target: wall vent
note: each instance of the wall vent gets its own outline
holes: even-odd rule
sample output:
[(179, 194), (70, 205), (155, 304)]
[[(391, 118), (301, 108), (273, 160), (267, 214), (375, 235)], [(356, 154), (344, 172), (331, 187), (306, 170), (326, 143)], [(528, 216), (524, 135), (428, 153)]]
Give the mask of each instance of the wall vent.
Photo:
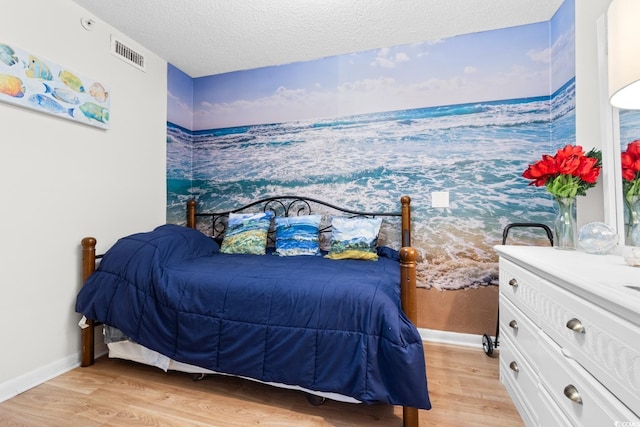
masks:
[(112, 35), (111, 38), (111, 53), (127, 63), (143, 71), (146, 71), (145, 64), (145, 60), (144, 56), (135, 50), (125, 44)]

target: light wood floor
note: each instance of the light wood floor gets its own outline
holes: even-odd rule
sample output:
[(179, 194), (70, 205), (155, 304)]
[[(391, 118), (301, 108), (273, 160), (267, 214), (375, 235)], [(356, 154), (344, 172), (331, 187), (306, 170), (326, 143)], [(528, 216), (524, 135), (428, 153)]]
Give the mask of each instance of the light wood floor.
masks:
[[(66, 427), (119, 426), (291, 426), (299, 427), (314, 426), (402, 426), (402, 408), (385, 405), (359, 405), (328, 401), (323, 406), (311, 406), (302, 392), (281, 389), (238, 378), (222, 376), (209, 376), (195, 383), (190, 375), (175, 372), (165, 373), (159, 369), (124, 361), (102, 357), (92, 367), (75, 369), (0, 404), (0, 426), (62, 426)], [(498, 357), (488, 358), (482, 350), (438, 344), (426, 343), (425, 350), (429, 387), (433, 410), (427, 411), (419, 410), (420, 426), (465, 426), (523, 426), (522, 422), (498, 378)]]

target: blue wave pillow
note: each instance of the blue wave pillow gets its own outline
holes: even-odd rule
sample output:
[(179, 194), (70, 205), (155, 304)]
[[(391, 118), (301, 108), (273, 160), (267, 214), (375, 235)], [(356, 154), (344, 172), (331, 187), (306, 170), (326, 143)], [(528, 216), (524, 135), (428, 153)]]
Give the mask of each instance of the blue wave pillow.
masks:
[(246, 254), (263, 255), (266, 253), (267, 235), (274, 215), (272, 211), (267, 212), (242, 214), (232, 213), (229, 216), (227, 226), (220, 250), (221, 253), (230, 254)]
[(321, 215), (302, 215), (304, 216), (284, 217), (276, 217), (275, 221), (276, 241), (274, 254), (281, 256), (319, 255), (320, 253), (318, 233), (321, 219)]
[(377, 240), (382, 221), (382, 218), (372, 218), (356, 217), (352, 218), (340, 217), (333, 217), (331, 222), (332, 230), (329, 253), (324, 257), (332, 259), (359, 259), (377, 261), (378, 257), (377, 250)]

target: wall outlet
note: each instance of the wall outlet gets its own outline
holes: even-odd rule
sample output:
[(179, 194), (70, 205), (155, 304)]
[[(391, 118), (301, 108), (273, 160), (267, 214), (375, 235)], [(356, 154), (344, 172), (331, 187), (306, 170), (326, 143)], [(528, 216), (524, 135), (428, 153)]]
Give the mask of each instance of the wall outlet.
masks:
[(432, 192), (431, 195), (431, 204), (432, 208), (448, 208), (449, 206), (449, 192)]

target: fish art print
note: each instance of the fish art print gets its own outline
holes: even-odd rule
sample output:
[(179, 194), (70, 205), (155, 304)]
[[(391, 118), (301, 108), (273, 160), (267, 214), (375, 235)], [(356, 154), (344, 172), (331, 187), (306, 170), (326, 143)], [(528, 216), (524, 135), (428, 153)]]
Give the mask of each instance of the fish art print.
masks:
[(73, 117), (73, 108), (66, 108), (64, 107), (54, 99), (41, 94), (36, 94), (29, 97), (29, 102), (51, 113), (56, 114), (61, 114), (65, 113), (72, 117)]
[[(35, 52), (26, 51), (9, 42), (0, 40), (0, 101), (61, 118), (78, 122), (106, 130), (110, 127), (110, 98), (107, 86), (104, 82), (85, 76), (78, 72), (59, 65)], [(2, 114), (2, 106), (0, 106), (0, 114)]]
[(79, 106), (80, 111), (88, 118), (91, 119), (96, 120), (103, 123), (107, 123), (109, 119), (109, 111), (106, 109), (94, 103), (90, 102), (87, 102)]
[(48, 65), (36, 57), (30, 55), (27, 63), (26, 64), (27, 69), (25, 73), (28, 77), (38, 79), (48, 80), (52, 80), (53, 77), (49, 68)]
[(8, 66), (12, 66), (18, 63), (18, 59), (15, 55), (15, 53), (11, 47), (4, 44), (0, 44), (0, 61), (1, 61)]
[(96, 82), (91, 86), (89, 90), (89, 94), (95, 99), (100, 102), (105, 102), (108, 97), (108, 93), (105, 89), (100, 83)]
[(83, 93), (85, 90), (82, 83), (81, 79), (69, 71), (65, 70), (60, 72), (58, 76), (61, 81), (68, 87), (76, 92)]
[(24, 96), (25, 88), (21, 80), (17, 77), (11, 75), (5, 74), (0, 74), (0, 93), (14, 98), (21, 98)]
[(72, 90), (64, 88), (59, 88), (53, 89), (45, 83), (43, 83), (45, 87), (45, 94), (50, 94), (56, 99), (63, 102), (70, 104), (76, 105), (80, 102), (79, 98)]

